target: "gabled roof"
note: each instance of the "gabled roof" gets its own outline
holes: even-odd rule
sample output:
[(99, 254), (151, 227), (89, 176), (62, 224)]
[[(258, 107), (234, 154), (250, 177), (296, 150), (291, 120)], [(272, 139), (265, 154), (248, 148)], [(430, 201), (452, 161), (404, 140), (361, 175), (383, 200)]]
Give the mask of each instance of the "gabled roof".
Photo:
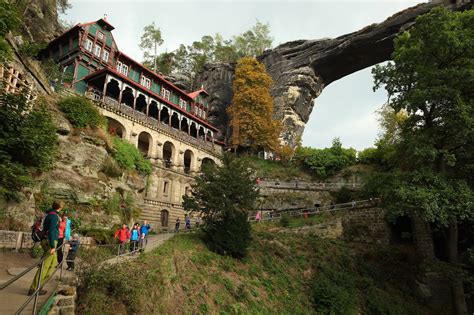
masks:
[(111, 31), (115, 29), (107, 20), (106, 18), (101, 18), (101, 19), (89, 22), (83, 23), (78, 24), (82, 27), (97, 23), (105, 29), (109, 31)]
[(209, 96), (209, 93), (205, 90), (202, 88), (198, 90), (187, 94), (188, 96), (194, 100), (198, 95), (202, 93), (203, 94), (207, 94), (205, 95)]

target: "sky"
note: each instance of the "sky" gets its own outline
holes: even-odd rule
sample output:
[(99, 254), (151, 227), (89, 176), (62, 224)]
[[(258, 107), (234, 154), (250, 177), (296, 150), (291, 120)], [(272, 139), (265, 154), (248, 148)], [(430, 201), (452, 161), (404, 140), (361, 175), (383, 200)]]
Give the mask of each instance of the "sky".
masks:
[[(373, 23), (381, 22), (395, 13), (424, 1), (421, 0), (335, 0), (319, 1), (281, 0), (277, 1), (265, 0), (223, 0), (219, 1), (191, 0), (156, 1), (116, 0), (70, 0), (72, 7), (60, 19), (73, 24), (97, 20), (106, 14), (109, 22), (115, 27), (113, 33), (120, 50), (137, 60), (142, 60), (142, 52), (138, 47), (144, 26), (153, 22), (161, 29), (164, 42), (160, 48), (160, 52), (175, 50), (180, 44), (188, 45), (204, 36), (219, 33), (226, 39), (250, 29), (257, 22), (269, 23), (274, 46), (291, 40), (330, 38), (353, 32)], [(359, 150), (372, 146), (380, 131), (378, 125), (376, 111), (388, 100), (384, 90), (372, 91), (373, 81), (370, 67), (331, 83), (326, 87), (317, 99), (303, 135), (303, 145), (319, 148), (329, 147), (334, 137), (339, 137), (344, 147), (352, 147)]]

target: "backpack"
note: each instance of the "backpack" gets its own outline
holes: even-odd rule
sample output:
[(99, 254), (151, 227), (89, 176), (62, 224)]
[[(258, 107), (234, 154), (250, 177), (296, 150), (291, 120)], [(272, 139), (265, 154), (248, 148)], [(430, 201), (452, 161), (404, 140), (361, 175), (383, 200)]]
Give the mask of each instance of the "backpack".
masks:
[(39, 216), (32, 226), (31, 229), (31, 237), (34, 243), (39, 242), (44, 239), (46, 239), (47, 231), (43, 230), (43, 228), (44, 222), (47, 216), (48, 215), (54, 213), (55, 215), (55, 212), (50, 212), (46, 214), (46, 213), (41, 216)]

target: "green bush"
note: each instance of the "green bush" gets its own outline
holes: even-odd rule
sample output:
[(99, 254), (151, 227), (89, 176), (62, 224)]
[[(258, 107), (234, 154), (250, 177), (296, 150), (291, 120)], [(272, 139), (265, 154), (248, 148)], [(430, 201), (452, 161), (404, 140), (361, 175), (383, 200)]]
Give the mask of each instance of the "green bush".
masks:
[(341, 203), (346, 203), (350, 202), (353, 198), (353, 195), (350, 189), (346, 187), (341, 187), (340, 189), (335, 192), (333, 192), (332, 191), (331, 196), (333, 196), (338, 204)]
[(288, 214), (287, 213), (283, 213), (281, 216), (281, 217), (279, 222), (282, 227), (288, 227), (290, 223), (290, 218)]
[(294, 158), (295, 162), (311, 170), (318, 178), (326, 178), (333, 175), (345, 167), (356, 164), (356, 150), (352, 148), (347, 149), (342, 147), (340, 140), (336, 138), (330, 148), (318, 149), (307, 147), (299, 147), (295, 150), (295, 154)]
[(96, 128), (105, 125), (105, 121), (104, 117), (100, 114), (98, 110), (90, 100), (84, 97), (80, 96), (72, 96), (63, 99), (58, 103), (59, 107), (64, 113), (66, 117), (71, 123), (74, 127), (79, 128), (87, 128), (85, 127)]
[(116, 137), (113, 141), (115, 147), (115, 151), (113, 155), (116, 162), (122, 167), (129, 170), (135, 170), (143, 174), (150, 174), (152, 170), (152, 167), (150, 162), (144, 158), (140, 151), (133, 145), (127, 141)]
[(35, 104), (27, 101), (25, 93), (11, 94), (4, 93), (0, 95), (0, 102), (3, 104), (0, 107), (0, 195), (8, 199), (18, 199), (17, 192), (23, 187), (31, 183), (30, 171), (36, 170), (41, 171), (48, 169), (53, 165), (57, 146), (57, 140), (56, 129), (51, 116), (44, 103)]
[(43, 256), (44, 251), (40, 243), (35, 243), (31, 249), (30, 256), (33, 258), (38, 258)]
[(80, 234), (84, 236), (91, 237), (93, 237), (96, 242), (100, 244), (108, 244), (113, 243), (114, 239), (113, 235), (114, 231), (108, 229), (96, 227), (84, 227), (79, 230)]

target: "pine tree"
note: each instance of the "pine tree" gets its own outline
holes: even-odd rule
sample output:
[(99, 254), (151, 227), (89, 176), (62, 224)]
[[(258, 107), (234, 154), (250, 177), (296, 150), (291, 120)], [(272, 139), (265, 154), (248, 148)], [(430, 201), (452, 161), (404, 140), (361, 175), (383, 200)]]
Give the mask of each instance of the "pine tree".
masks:
[(240, 59), (237, 63), (233, 85), (234, 95), (231, 104), (228, 109), (231, 121), (232, 132), (231, 143), (236, 147), (245, 147), (253, 150), (260, 149), (265, 149), (276, 151), (279, 147), (278, 137), (280, 132), (281, 126), (280, 122), (272, 119), (273, 109), (273, 100), (270, 92), (272, 81), (270, 77), (265, 70), (265, 66), (254, 58), (248, 57)]

